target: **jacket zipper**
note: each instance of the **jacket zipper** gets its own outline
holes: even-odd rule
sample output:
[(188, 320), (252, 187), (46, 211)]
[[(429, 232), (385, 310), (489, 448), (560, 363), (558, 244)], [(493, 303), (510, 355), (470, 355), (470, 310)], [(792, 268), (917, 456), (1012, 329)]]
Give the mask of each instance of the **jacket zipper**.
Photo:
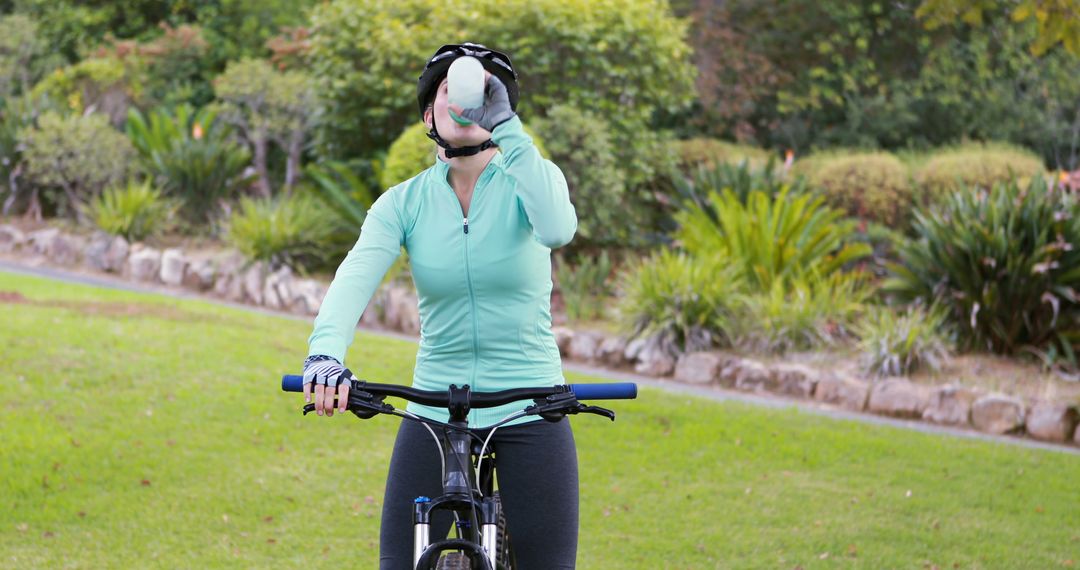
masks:
[(477, 391), (476, 378), (478, 363), (479, 339), (478, 340), (479, 332), (475, 295), (471, 280), (471, 272), (469, 260), (468, 233), (468, 217), (463, 217), (463, 244), (467, 289), (469, 297), (473, 329), (473, 360), (472, 373), (470, 381), (470, 385), (473, 391)]

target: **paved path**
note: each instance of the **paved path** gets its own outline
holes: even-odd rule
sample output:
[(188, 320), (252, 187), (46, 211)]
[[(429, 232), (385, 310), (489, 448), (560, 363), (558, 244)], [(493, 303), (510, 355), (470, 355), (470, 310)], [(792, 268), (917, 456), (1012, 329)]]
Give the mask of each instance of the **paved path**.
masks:
[[(965, 428), (945, 426), (913, 420), (906, 420), (866, 413), (846, 411), (812, 401), (765, 395), (758, 395), (717, 388), (696, 386), (624, 372), (594, 367), (572, 362), (563, 362), (567, 371), (612, 380), (635, 382), (642, 386), (719, 401), (737, 401), (776, 409), (795, 408), (800, 411), (842, 420), (849, 420), (908, 429), (921, 432), (988, 441), (1003, 444), (1061, 452), (1080, 456), (1080, 447), (1054, 444), (1021, 437), (992, 435)], [(39, 276), (62, 281), (139, 292), (155, 293), (180, 298), (197, 299), (249, 311), (285, 318), (310, 322), (312, 317), (292, 314), (227, 301), (197, 294), (177, 288), (147, 284), (137, 284), (111, 276), (63, 270), (47, 266), (29, 266), (6, 259), (0, 259), (0, 272)], [(416, 343), (417, 338), (392, 331), (362, 328), (364, 332)]]

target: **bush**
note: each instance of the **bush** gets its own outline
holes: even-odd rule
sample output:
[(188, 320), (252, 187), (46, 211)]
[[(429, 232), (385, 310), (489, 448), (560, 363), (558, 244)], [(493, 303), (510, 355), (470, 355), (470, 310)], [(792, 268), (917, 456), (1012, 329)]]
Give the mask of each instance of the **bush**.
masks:
[(1042, 177), (1035, 177), (1025, 188), (1015, 182), (995, 184), (989, 191), (970, 187), (943, 198), (936, 208), (915, 212), (915, 238), (898, 245), (900, 262), (888, 265), (892, 275), (886, 286), (903, 300), (919, 300), (926, 304), (941, 303), (957, 330), (960, 346), (969, 349), (983, 349), (1006, 354), (1028, 349), (1044, 351), (1056, 346), (1068, 355), (1079, 337), (1080, 300), (1075, 292), (1080, 289), (1080, 211), (1076, 197), (1048, 187)]
[(797, 276), (787, 276), (774, 280), (763, 290), (750, 290), (736, 295), (731, 302), (733, 315), (727, 332), (735, 346), (758, 352), (783, 353), (792, 350), (808, 349), (834, 344), (849, 336), (850, 327), (869, 295), (869, 290), (860, 274), (836, 272), (824, 278), (814, 273)]
[(327, 221), (334, 218), (319, 201), (306, 194), (296, 194), (267, 199), (241, 198), (239, 211), (230, 218), (226, 240), (250, 259), (268, 262), (273, 267), (285, 265), (302, 272), (325, 261), (329, 253), (326, 243), (339, 228)]
[(185, 215), (190, 221), (198, 223), (213, 219), (220, 200), (226, 198), (248, 163), (250, 156), (246, 150), (231, 139), (231, 129), (216, 119), (215, 113), (206, 107), (195, 113), (190, 106), (176, 107), (174, 114), (164, 110), (153, 110), (148, 118), (134, 108), (129, 112), (126, 132), (138, 151), (144, 167), (167, 193), (183, 200)]
[(107, 116), (111, 124), (119, 128), (122, 124), (129, 108), (134, 103), (140, 101), (143, 86), (133, 68), (117, 58), (106, 57), (85, 59), (77, 64), (54, 70), (33, 87), (32, 94), (34, 98), (47, 97), (52, 100), (64, 102), (69, 110), (78, 115), (90, 111)]
[(855, 230), (855, 221), (842, 219), (841, 211), (824, 206), (823, 198), (809, 195), (790, 195), (790, 188), (785, 187), (779, 194), (769, 195), (759, 190), (751, 191), (744, 205), (733, 191), (711, 192), (708, 198), (712, 211), (693, 205), (678, 213), (676, 219), (680, 226), (675, 236), (690, 253), (704, 258), (717, 259), (734, 268), (753, 291), (770, 291), (775, 280), (787, 278), (796, 278), (812, 273), (826, 278), (846, 264), (860, 259), (870, 253), (869, 245), (844, 243)]
[(857, 322), (854, 329), (859, 339), (862, 366), (867, 373), (878, 376), (908, 375), (918, 370), (924, 369), (936, 372), (941, 369), (949, 355), (951, 342), (946, 332), (947, 313), (936, 306), (929, 309), (914, 305), (901, 312), (888, 307), (880, 307), (870, 312)]
[(747, 161), (735, 165), (728, 163), (718, 163), (712, 166), (701, 165), (684, 175), (676, 175), (672, 182), (682, 208), (696, 207), (704, 210), (711, 219), (717, 221), (717, 213), (709, 199), (710, 192), (720, 193), (725, 190), (732, 190), (740, 203), (745, 204), (749, 195), (756, 190), (771, 196), (787, 191), (792, 195), (802, 194), (806, 191), (805, 179), (800, 176), (786, 176), (775, 164), (772, 158), (761, 168), (752, 167)]
[(971, 186), (989, 190), (997, 182), (1006, 182), (1016, 177), (1023, 186), (1033, 177), (1044, 173), (1043, 164), (1038, 156), (1022, 148), (999, 144), (988, 145), (971, 144), (935, 152), (915, 175), (922, 193), (930, 199), (936, 199), (964, 187)]
[(537, 130), (543, 132), (553, 160), (560, 168), (566, 177), (572, 202), (575, 206), (579, 223), (573, 244), (578, 248), (592, 246), (627, 245), (637, 233), (637, 224), (641, 221), (627, 199), (623, 174), (617, 165), (611, 134), (606, 122), (592, 114), (565, 105), (552, 108), (548, 116), (536, 123)]
[(87, 207), (89, 217), (96, 226), (108, 233), (125, 237), (130, 242), (141, 241), (167, 230), (181, 204), (177, 201), (164, 197), (161, 191), (153, 187), (149, 180), (142, 183), (130, 181), (126, 185), (108, 189), (102, 195), (91, 200)]
[(737, 288), (738, 280), (731, 267), (693, 258), (686, 254), (663, 249), (642, 260), (631, 263), (620, 275), (620, 288), (622, 295), (618, 304), (620, 318), (632, 336), (655, 335), (660, 339), (660, 346), (671, 354), (704, 349), (726, 342), (727, 312), (724, 303)]
[(577, 257), (577, 264), (572, 266), (561, 254), (556, 254), (556, 263), (555, 267), (556, 281), (564, 303), (568, 319), (572, 321), (588, 321), (603, 317), (607, 300), (614, 294), (609, 281), (612, 273), (612, 264), (607, 252), (602, 252), (596, 257), (581, 256)]
[(810, 181), (811, 186), (821, 190), (830, 205), (844, 210), (850, 215), (866, 220), (879, 222), (893, 228), (904, 226), (916, 199), (905, 167), (897, 157), (887, 153), (860, 153), (829, 156), (819, 162)]
[[(384, 190), (394, 186), (415, 176), (435, 163), (436, 158), (437, 144), (426, 136), (428, 129), (424, 123), (415, 123), (400, 134), (390, 147), (381, 172), (380, 179)], [(531, 136), (536, 147), (546, 159), (550, 156), (544, 147), (543, 143), (529, 127), (523, 125), (525, 132)]]
[(39, 117), (36, 127), (27, 127), (19, 130), (17, 136), (27, 168), (25, 175), (30, 183), (42, 188), (63, 190), (56, 198), (59, 211), (83, 217), (83, 206), (107, 187), (125, 181), (131, 170), (134, 150), (125, 136), (111, 127), (105, 116), (99, 114), (62, 116), (50, 111)]
[(678, 163), (681, 170), (691, 172), (696, 170), (700, 167), (711, 168), (724, 164), (738, 165), (745, 163), (756, 170), (765, 166), (773, 156), (769, 151), (748, 145), (744, 145), (710, 138), (692, 138), (676, 141)]
[(692, 102), (694, 71), (685, 38), (686, 23), (672, 16), (666, 3), (641, 0), (594, 2), (587, 0), (481, 0), (446, 2), (431, 0), (338, 0), (319, 4), (312, 12), (311, 71), (318, 77), (330, 110), (320, 131), (318, 148), (323, 156), (333, 158), (368, 156), (386, 146), (418, 118), (414, 86), (427, 58), (443, 43), (473, 40), (509, 54), (521, 72), (522, 96), (519, 111), (523, 117), (543, 117), (555, 105), (566, 104), (612, 121), (615, 149), (632, 185), (648, 177), (645, 144), (649, 142), (653, 117), (657, 112), (678, 110)]

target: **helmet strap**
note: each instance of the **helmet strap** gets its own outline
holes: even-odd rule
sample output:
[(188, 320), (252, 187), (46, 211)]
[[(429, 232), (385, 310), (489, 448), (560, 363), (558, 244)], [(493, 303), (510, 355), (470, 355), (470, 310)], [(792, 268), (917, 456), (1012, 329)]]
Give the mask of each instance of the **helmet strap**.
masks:
[(471, 156), (488, 149), (496, 146), (493, 141), (489, 139), (478, 145), (459, 147), (452, 147), (439, 135), (433, 121), (431, 130), (425, 135), (432, 140), (439, 146), (444, 149), (444, 154), (448, 159), (460, 157)]

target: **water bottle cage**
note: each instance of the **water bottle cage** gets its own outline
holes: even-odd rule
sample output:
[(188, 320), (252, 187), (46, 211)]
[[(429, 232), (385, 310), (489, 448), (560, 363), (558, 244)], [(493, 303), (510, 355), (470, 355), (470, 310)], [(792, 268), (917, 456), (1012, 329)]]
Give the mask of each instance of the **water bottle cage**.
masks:
[(588, 406), (578, 402), (573, 392), (564, 392), (541, 399), (534, 400), (535, 404), (525, 409), (526, 415), (538, 415), (547, 421), (554, 422), (559, 421), (568, 414), (590, 413), (603, 416), (615, 421), (615, 413), (611, 410), (596, 406)]

